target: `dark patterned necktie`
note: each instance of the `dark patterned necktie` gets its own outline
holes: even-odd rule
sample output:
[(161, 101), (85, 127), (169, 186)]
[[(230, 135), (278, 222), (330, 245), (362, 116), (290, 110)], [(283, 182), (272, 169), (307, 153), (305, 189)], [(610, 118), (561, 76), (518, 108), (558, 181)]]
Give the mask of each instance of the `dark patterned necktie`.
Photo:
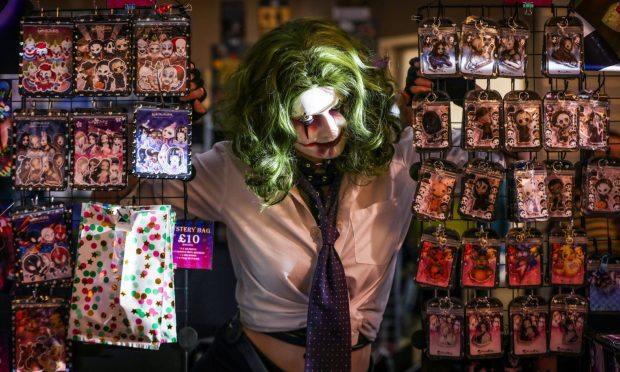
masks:
[(337, 177), (330, 183), (324, 204), (319, 193), (305, 177), (301, 176), (297, 186), (310, 197), (311, 208), (315, 210), (322, 236), (322, 246), (320, 250), (314, 272), (310, 291), (307, 321), (307, 333), (305, 363), (305, 371), (351, 371), (351, 334), (348, 292), (344, 268), (334, 247), (335, 242), (339, 235), (335, 223), (338, 204), (338, 194), (341, 177)]

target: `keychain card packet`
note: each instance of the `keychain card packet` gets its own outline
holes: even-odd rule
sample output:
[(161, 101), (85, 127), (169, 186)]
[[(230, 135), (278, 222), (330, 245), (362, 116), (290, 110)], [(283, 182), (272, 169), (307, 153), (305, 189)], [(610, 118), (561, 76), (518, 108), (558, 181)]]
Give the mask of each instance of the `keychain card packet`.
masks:
[(583, 25), (579, 18), (571, 16), (561, 16), (559, 17), (551, 17), (545, 22), (544, 31), (544, 48), (542, 68), (544, 74), (549, 77), (558, 78), (574, 78), (579, 76), (583, 69), (583, 38), (584, 34)]
[(508, 310), (509, 314), (510, 348), (511, 354), (517, 357), (523, 357), (544, 354), (547, 352), (547, 335), (548, 313), (549, 309), (544, 298), (539, 296), (530, 295), (516, 297), (510, 302)]
[(468, 16), (462, 24), (460, 65), (461, 74), (466, 78), (492, 78), (497, 76), (497, 71), (498, 57), (497, 53), (498, 41), (498, 27), (495, 21), (485, 18), (474, 16)]
[(542, 257), (543, 251), (542, 247), (543, 241), (542, 233), (538, 230), (534, 228), (511, 228), (506, 235), (506, 273), (508, 286), (512, 288), (537, 287), (541, 286), (543, 282), (543, 271), (542, 266), (543, 262)]
[(563, 160), (552, 160), (550, 159), (545, 161), (547, 172), (545, 183), (548, 197), (549, 213), (549, 218), (570, 218), (574, 216), (572, 211), (574, 195), (573, 189), (575, 182), (575, 170), (573, 165), (569, 161)]
[(14, 160), (12, 166), (13, 184), (16, 189), (23, 190), (62, 190), (66, 189), (67, 170), (68, 138), (67, 113), (63, 111), (24, 111), (22, 112), (15, 112), (13, 126), (13, 147)]
[(19, 74), (20, 88), (20, 94), (29, 97), (66, 97), (72, 93), (73, 77), (73, 22), (69, 19), (41, 17), (29, 17), (22, 20), (20, 33), (21, 37), (20, 44), (20, 70)]
[(583, 190), (581, 203), (584, 214), (588, 216), (611, 216), (617, 214), (620, 210), (620, 158), (604, 157), (597, 157), (589, 159), (585, 162), (582, 173)]
[(412, 105), (414, 116), (414, 120), (412, 124), (414, 136), (413, 143), (417, 151), (436, 151), (449, 149), (451, 145), (450, 103), (450, 99), (447, 93), (439, 91), (424, 93), (420, 93), (415, 96), (412, 101)]
[(452, 288), (453, 286), (455, 267), (457, 260), (457, 252), (459, 244), (459, 236), (456, 231), (444, 228), (442, 225), (427, 227), (421, 237), (421, 245), (415, 281), (422, 287), (445, 289)]
[(587, 264), (588, 298), (589, 310), (592, 312), (615, 312), (620, 311), (620, 257), (606, 254), (600, 255), (597, 254), (588, 256)]
[(84, 96), (125, 96), (131, 93), (133, 73), (131, 27), (129, 19), (125, 17), (110, 15), (101, 16), (89, 15), (75, 18), (75, 93)]
[(420, 65), (420, 71), (422, 75), (428, 78), (451, 77), (456, 76), (458, 71), (458, 64), (457, 60), (458, 50), (458, 39), (456, 25), (453, 21), (447, 18), (435, 18), (423, 20), (418, 28), (419, 44), (421, 46)]
[(73, 256), (71, 252), (70, 235), (68, 231), (68, 212), (62, 204), (44, 206), (21, 210), (12, 214), (12, 221), (17, 261), (17, 285), (22, 286), (33, 286), (59, 284), (68, 285), (72, 277)]
[(494, 219), (496, 204), (504, 173), (504, 169), (501, 164), (487, 161), (479, 158), (475, 158), (465, 164), (462, 179), (462, 196), (459, 203), (459, 214), (471, 219), (483, 221), (491, 221)]
[(189, 30), (190, 26), (189, 19), (179, 16), (171, 16), (160, 20), (152, 19), (139, 19), (134, 22), (134, 41), (136, 45), (136, 66), (134, 76), (135, 86), (134, 93), (139, 96), (182, 96), (188, 93), (189, 87)]
[(412, 207), (412, 212), (419, 217), (424, 219), (444, 221), (451, 215), (454, 187), (455, 188), (458, 176), (458, 169), (455, 163), (435, 158), (430, 158), (421, 163), (417, 178), (418, 182), (416, 191)]
[(468, 323), (466, 336), (467, 344), (467, 358), (495, 358), (500, 357), (503, 353), (502, 340), (503, 318), (503, 304), (498, 299), (489, 297), (477, 297), (468, 302), (466, 306), (466, 315)]
[(499, 65), (499, 76), (510, 78), (522, 78), (526, 76), (527, 58), (527, 54), (526, 49), (529, 36), (529, 26), (523, 21), (512, 17), (500, 21), (499, 26), (499, 39), (500, 41), (498, 49)]
[(544, 98), (544, 120), (543, 124), (544, 132), (544, 149), (548, 151), (576, 151), (579, 149), (578, 144), (578, 121), (579, 105), (574, 92), (566, 91), (559, 92), (553, 91), (547, 93)]
[(587, 300), (582, 296), (575, 294), (559, 294), (552, 297), (550, 304), (550, 316), (551, 328), (549, 342), (549, 350), (554, 353), (567, 354), (582, 354), (584, 345), (584, 330), (586, 326), (587, 308)]
[(579, 148), (589, 150), (605, 150), (608, 146), (610, 109), (609, 97), (605, 94), (593, 93), (585, 91), (580, 93), (578, 97), (579, 109)]
[(501, 242), (497, 233), (493, 230), (481, 226), (479, 229), (475, 228), (469, 229), (464, 233), (461, 241), (463, 249), (461, 268), (461, 286), (469, 288), (493, 288), (498, 284), (499, 254), (500, 246)]
[(67, 338), (67, 306), (65, 301), (60, 298), (39, 297), (34, 299), (30, 298), (17, 298), (12, 301), (13, 355), (13, 371), (17, 372), (38, 371), (46, 371), (67, 372), (71, 370), (70, 359), (70, 347)]
[(110, 111), (90, 111), (71, 115), (72, 160), (70, 184), (73, 189), (96, 190), (120, 190), (126, 186), (126, 134), (127, 118), (125, 113)]
[(588, 240), (586, 234), (581, 230), (576, 230), (570, 225), (566, 227), (559, 226), (552, 229), (549, 238), (549, 258), (550, 284), (560, 286), (583, 286), (585, 274), (585, 254), (587, 247)]
[(492, 90), (474, 90), (467, 92), (465, 97), (463, 115), (463, 148), (469, 151), (496, 151), (500, 150), (501, 139), (500, 126), (500, 120), (502, 108), (502, 98), (499, 92)]
[(504, 149), (509, 152), (530, 151), (536, 151), (540, 150), (542, 146), (541, 112), (541, 100), (538, 94), (533, 91), (524, 90), (522, 91), (512, 91), (506, 94), (503, 100), (504, 108), (503, 112), (504, 116)]
[(185, 107), (173, 109), (139, 106), (134, 113), (135, 125), (133, 163), (133, 174), (138, 177), (150, 178), (187, 179), (191, 176), (191, 155), (190, 151), (191, 141), (191, 111)]
[(444, 298), (434, 298), (428, 301), (425, 305), (425, 326), (427, 330), (427, 355), (432, 359), (462, 359), (464, 356), (464, 342), (465, 312), (463, 304), (458, 298), (442, 297)]
[(548, 209), (548, 200), (545, 183), (546, 177), (546, 168), (544, 163), (536, 161), (519, 161), (511, 165), (509, 176), (509, 213), (511, 220), (519, 222), (538, 221), (543, 221), (547, 220), (549, 216)]

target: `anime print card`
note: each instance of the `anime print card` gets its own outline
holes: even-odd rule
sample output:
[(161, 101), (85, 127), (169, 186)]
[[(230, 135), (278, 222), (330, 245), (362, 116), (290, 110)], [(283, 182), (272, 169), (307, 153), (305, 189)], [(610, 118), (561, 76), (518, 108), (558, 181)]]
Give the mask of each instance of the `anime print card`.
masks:
[(563, 160), (546, 160), (545, 162), (547, 169), (547, 176), (545, 180), (548, 198), (549, 214), (549, 218), (569, 218), (573, 216), (572, 212), (574, 195), (573, 190), (574, 184), (575, 170), (573, 166), (569, 161)]
[(543, 244), (542, 233), (538, 230), (534, 228), (514, 228), (508, 231), (506, 238), (506, 267), (507, 283), (510, 288), (530, 287), (534, 287), (542, 285), (542, 276), (543, 272), (542, 265)]
[(132, 87), (131, 80), (132, 54), (131, 31), (129, 20), (115, 17), (99, 18), (95, 16), (76, 18), (75, 35), (75, 69), (76, 81), (75, 92), (80, 95), (129, 95)]
[(462, 243), (463, 249), (461, 271), (461, 286), (472, 288), (494, 288), (497, 284), (497, 279), (499, 260), (499, 251), (501, 242), (498, 235), (495, 231), (481, 227), (480, 229), (469, 229), (463, 234)]
[(136, 95), (145, 96), (154, 95), (175, 96), (185, 95), (189, 87), (189, 20), (185, 18), (171, 18), (167, 20), (137, 20), (134, 25), (134, 36), (136, 51), (135, 90)]
[(488, 90), (477, 91), (473, 90), (466, 94), (464, 106), (463, 131), (463, 147), (467, 150), (494, 151), (500, 150), (501, 139), (500, 138), (500, 122), (502, 103), (502, 98), (498, 91)]
[(67, 96), (72, 92), (73, 50), (73, 22), (60, 20), (51, 22), (43, 18), (27, 18), (21, 23), (20, 80), (20, 91), (22, 95), (33, 97), (50, 97)]
[(499, 76), (513, 78), (525, 77), (527, 64), (527, 54), (526, 49), (529, 36), (529, 28), (525, 22), (513, 18), (509, 18), (500, 21), (499, 38), (500, 42), (498, 47), (499, 67)]
[(583, 149), (594, 150), (605, 150), (608, 146), (608, 137), (610, 113), (610, 104), (607, 96), (600, 94), (590, 94), (587, 92), (582, 92), (579, 96), (579, 147)]
[(576, 17), (553, 17), (547, 20), (545, 24), (545, 33), (544, 37), (545, 53), (543, 64), (543, 73), (550, 77), (576, 77), (581, 73), (583, 64), (583, 23)]
[(582, 209), (588, 215), (601, 215), (603, 216), (617, 213), (620, 209), (620, 159), (608, 157), (608, 158), (597, 157), (588, 160), (584, 167), (583, 176)]
[(539, 95), (533, 91), (511, 91), (504, 96), (504, 146), (506, 150), (510, 152), (529, 151), (539, 151), (542, 145), (541, 136), (541, 103)]
[(113, 114), (108, 115), (100, 114), (79, 114), (72, 117), (72, 134), (73, 146), (71, 187), (78, 189), (102, 189), (111, 190), (124, 188), (126, 184), (126, 143), (125, 128), (127, 120), (125, 114)]
[(550, 92), (545, 95), (544, 102), (544, 148), (548, 151), (575, 151), (579, 149), (578, 144), (578, 123), (579, 105), (573, 92)]
[(489, 162), (485, 160), (476, 158), (464, 165), (464, 174), (462, 178), (462, 196), (459, 203), (459, 213), (463, 216), (473, 219), (485, 221), (490, 221), (494, 220), (496, 202), (500, 187), (503, 180), (504, 169), (499, 163)]
[(417, 189), (412, 207), (412, 212), (421, 218), (435, 220), (445, 220), (450, 216), (454, 190), (458, 175), (456, 165), (448, 161), (430, 158), (424, 161), (419, 169)]
[(580, 286), (584, 285), (585, 269), (585, 254), (587, 247), (588, 240), (583, 231), (574, 231), (570, 228), (567, 229), (557, 229), (553, 230), (549, 238), (549, 257), (550, 284), (561, 286)]
[(433, 298), (426, 303), (425, 310), (425, 314), (428, 339), (427, 342), (428, 347), (427, 353), (430, 358), (450, 359), (455, 358), (462, 358), (464, 355), (464, 337), (463, 339), (465, 325), (464, 316), (464, 307), (461, 301), (456, 298), (444, 297), (442, 298)]
[(601, 312), (615, 312), (620, 310), (620, 257), (607, 255), (596, 255), (589, 256), (587, 261), (589, 305), (590, 311)]
[(468, 323), (466, 336), (467, 344), (467, 356), (470, 358), (492, 358), (500, 356), (503, 352), (502, 343), (503, 313), (503, 305), (498, 299), (486, 297), (477, 297), (466, 304), (466, 315)]
[(509, 321), (511, 353), (516, 357), (544, 354), (547, 352), (547, 340), (548, 308), (544, 299), (539, 296), (529, 295), (531, 296), (522, 296), (514, 298), (509, 305)]
[(165, 178), (188, 179), (191, 174), (190, 146), (191, 142), (191, 126), (190, 111), (183, 109), (167, 109), (140, 107), (136, 110), (134, 117), (135, 123), (134, 153), (133, 160), (134, 164), (133, 173), (137, 177), (156, 178)]
[(550, 304), (550, 317), (551, 326), (549, 348), (551, 352), (573, 354), (582, 354), (584, 341), (583, 343), (584, 330), (586, 326), (587, 304), (587, 300), (582, 296), (574, 294), (560, 294), (552, 297)]
[(498, 31), (497, 24), (492, 20), (469, 15), (462, 25), (461, 53), (460, 60), (460, 69), (463, 76), (467, 78), (473, 78), (478, 77), (482, 78), (495, 77), (497, 74), (497, 63)]
[(42, 299), (36, 302), (29, 299), (17, 299), (12, 302), (13, 334), (14, 338), (13, 367), (15, 372), (45, 371), (65, 372), (70, 370), (70, 353), (67, 341), (67, 308), (62, 299), (56, 298)]
[(440, 226), (427, 228), (421, 238), (421, 248), (415, 280), (421, 287), (444, 288), (451, 288), (453, 285), (453, 276), (455, 269), (457, 250), (459, 243), (459, 235), (455, 230), (445, 229), (441, 224)]
[(435, 18), (422, 21), (418, 30), (419, 40), (419, 45), (421, 46), (420, 65), (420, 71), (422, 75), (429, 78), (438, 77), (455, 76), (458, 70), (457, 66), (458, 38), (456, 29), (456, 25), (452, 20), (444, 18)]
[(413, 143), (418, 151), (427, 150), (434, 151), (448, 149), (451, 143), (450, 104), (450, 99), (447, 93), (438, 91), (436, 92), (422, 93), (415, 96), (412, 102), (414, 117), (413, 128), (414, 138)]
[(18, 189), (39, 190), (64, 190), (66, 187), (68, 134), (66, 114), (49, 112), (46, 116), (42, 113), (33, 115), (19, 113), (14, 116), (13, 131), (14, 154), (13, 171), (14, 188)]
[(543, 221), (547, 220), (549, 216), (548, 207), (548, 200), (545, 181), (547, 174), (546, 169), (544, 164), (540, 162), (520, 161), (515, 163), (511, 166), (510, 187), (510, 211), (511, 219), (518, 222), (531, 221)]

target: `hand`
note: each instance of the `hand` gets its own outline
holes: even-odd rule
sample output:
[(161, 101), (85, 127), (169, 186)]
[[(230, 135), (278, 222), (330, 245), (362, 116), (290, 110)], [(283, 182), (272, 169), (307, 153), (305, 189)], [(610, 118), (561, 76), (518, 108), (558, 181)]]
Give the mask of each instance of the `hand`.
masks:
[(406, 96), (408, 102), (410, 102), (414, 95), (418, 93), (431, 92), (433, 84), (431, 80), (419, 76), (420, 66), (419, 58), (415, 57), (417, 58), (412, 58), (409, 62), (410, 66), (408, 70), (406, 80), (404, 92)]
[(207, 110), (207, 106), (203, 102), (207, 96), (207, 92), (204, 86), (204, 81), (201, 77), (200, 71), (196, 68), (194, 63), (190, 61), (190, 91), (187, 95), (180, 98), (181, 101), (186, 102), (191, 102), (192, 106), (192, 120), (196, 121), (206, 114)]

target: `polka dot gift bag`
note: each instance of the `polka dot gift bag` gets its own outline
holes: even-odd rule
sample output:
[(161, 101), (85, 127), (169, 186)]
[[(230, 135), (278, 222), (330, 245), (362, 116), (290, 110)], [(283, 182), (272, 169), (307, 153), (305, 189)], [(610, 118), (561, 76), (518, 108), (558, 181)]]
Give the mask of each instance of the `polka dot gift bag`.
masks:
[(176, 318), (174, 306), (174, 275), (172, 259), (172, 238), (175, 220), (175, 216), (170, 206), (124, 207), (93, 203), (84, 203), (82, 207), (78, 251), (73, 287), (69, 332), (73, 340), (93, 343), (108, 344), (158, 350), (161, 343), (176, 342)]

